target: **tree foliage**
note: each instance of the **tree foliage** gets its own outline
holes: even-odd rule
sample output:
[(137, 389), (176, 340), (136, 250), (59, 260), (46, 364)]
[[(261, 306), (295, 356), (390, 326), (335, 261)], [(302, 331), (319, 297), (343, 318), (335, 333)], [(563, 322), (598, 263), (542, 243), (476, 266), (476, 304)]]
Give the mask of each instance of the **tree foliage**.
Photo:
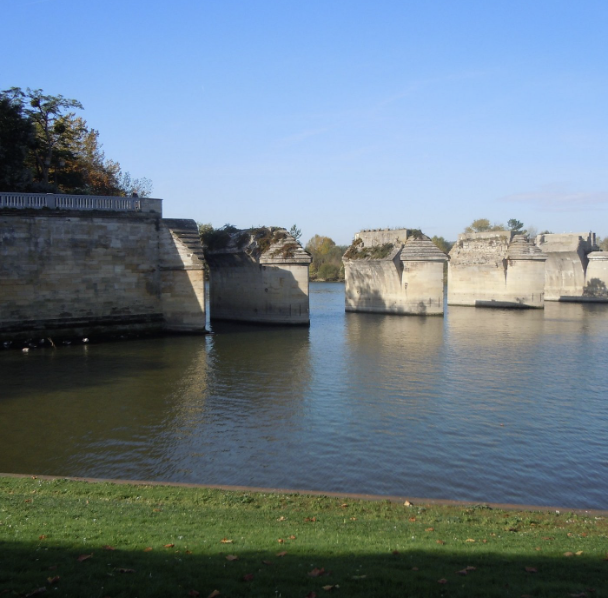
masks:
[(310, 253), (313, 259), (309, 269), (311, 280), (327, 280), (331, 281), (344, 280), (344, 269), (342, 261), (342, 257), (348, 247), (336, 245), (334, 241), (328, 237), (318, 235), (314, 235), (305, 246), (306, 251)]
[(99, 132), (89, 127), (84, 119), (74, 113), (74, 109), (83, 110), (82, 104), (78, 100), (44, 94), (41, 90), (28, 88), (24, 91), (16, 86), (0, 93), (0, 183), (5, 190), (56, 192), (76, 194), (127, 195), (150, 196), (153, 186), (149, 179), (132, 179), (130, 173), (122, 171), (119, 163), (105, 158), (99, 139)]
[(431, 240), (440, 250), (447, 254), (451, 249), (455, 242), (446, 241), (444, 237), (440, 236), (432, 236)]
[(503, 224), (497, 223), (491, 224), (488, 219), (482, 218), (473, 221), (470, 225), (465, 228), (464, 232), (467, 233), (488, 232), (506, 230), (506, 228)]

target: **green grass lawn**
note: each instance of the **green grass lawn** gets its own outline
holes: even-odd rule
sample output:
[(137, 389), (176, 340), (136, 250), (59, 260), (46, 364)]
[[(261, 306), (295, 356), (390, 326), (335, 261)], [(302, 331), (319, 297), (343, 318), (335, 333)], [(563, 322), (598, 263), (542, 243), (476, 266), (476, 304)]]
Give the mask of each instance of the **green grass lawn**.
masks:
[(598, 598), (608, 596), (608, 521), (602, 517), (572, 513), (506, 511), (485, 507), (412, 505), (290, 494), (267, 494), (165, 486), (133, 485), (0, 477), (0, 596), (144, 597), (197, 596), (295, 598), (334, 596), (353, 597), (457, 597), (530, 596)]

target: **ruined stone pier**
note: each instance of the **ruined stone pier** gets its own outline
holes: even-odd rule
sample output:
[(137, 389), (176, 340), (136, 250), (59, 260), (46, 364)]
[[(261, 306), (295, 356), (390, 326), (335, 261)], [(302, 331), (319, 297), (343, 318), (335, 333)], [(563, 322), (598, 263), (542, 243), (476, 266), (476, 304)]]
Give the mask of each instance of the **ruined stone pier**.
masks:
[(466, 306), (531, 308), (543, 308), (545, 295), (545, 267), (546, 255), (523, 235), (517, 235), (510, 230), (461, 234), (449, 253), (450, 261), (448, 267), (448, 304)]
[(214, 236), (205, 250), (205, 257), (210, 269), (210, 313), (212, 319), (242, 321), (256, 323), (292, 325), (310, 325), (309, 302), (309, 268), (312, 258), (285, 229), (273, 227), (261, 227), (256, 229), (238, 230), (233, 228), (215, 231)]
[(345, 271), (345, 310), (351, 312), (364, 312), (409, 315), (443, 315), (443, 269), (448, 257), (436, 247), (429, 238), (418, 231), (406, 229), (363, 231), (356, 233), (354, 242), (344, 255), (343, 260)]
[(583, 233), (541, 234), (536, 237), (536, 244), (547, 257), (545, 275), (545, 300), (556, 301), (604, 302), (608, 301), (608, 291), (606, 287), (608, 283), (608, 256), (607, 252), (598, 251), (595, 232)]

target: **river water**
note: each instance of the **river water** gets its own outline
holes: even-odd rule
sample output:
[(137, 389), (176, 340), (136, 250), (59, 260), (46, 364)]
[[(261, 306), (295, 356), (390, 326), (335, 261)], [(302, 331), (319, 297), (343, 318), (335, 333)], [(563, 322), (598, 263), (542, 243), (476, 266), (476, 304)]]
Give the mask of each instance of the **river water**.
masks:
[(343, 284), (311, 283), (311, 328), (280, 328), (214, 323), (214, 334), (203, 337), (173, 337), (0, 354), (0, 471), (6, 472), (241, 485), (608, 509), (608, 305), (546, 304), (545, 310), (510, 310), (450, 307), (445, 318), (404, 317), (345, 313)]

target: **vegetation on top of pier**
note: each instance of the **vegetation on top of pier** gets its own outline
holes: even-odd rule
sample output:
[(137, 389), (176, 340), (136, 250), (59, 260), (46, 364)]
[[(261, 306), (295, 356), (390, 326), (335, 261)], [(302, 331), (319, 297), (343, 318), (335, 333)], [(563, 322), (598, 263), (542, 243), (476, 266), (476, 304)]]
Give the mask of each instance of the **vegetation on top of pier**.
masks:
[(106, 158), (99, 140), (99, 132), (89, 127), (86, 121), (72, 110), (83, 110), (82, 104), (78, 100), (45, 94), (39, 89), (12, 87), (0, 92), (0, 189), (18, 192), (45, 192), (96, 195), (148, 197), (152, 190), (152, 183), (148, 178), (133, 179), (129, 172), (124, 172), (118, 162)]
[(395, 248), (394, 243), (387, 243), (380, 245), (376, 245), (369, 247), (364, 246), (362, 239), (356, 239), (347, 250), (344, 256), (345, 259), (354, 260), (359, 260), (368, 259), (375, 260), (387, 258)]
[(573, 512), (505, 510), (466, 504), (447, 506), (307, 495), (226, 491), (198, 488), (45, 480), (29, 478), (0, 478), (0, 594), (26, 596), (49, 594), (72, 596), (204, 596), (283, 596), (308, 597), (334, 594), (356, 598), (416, 596), (460, 598), (522, 596), (603, 596), (606, 588), (606, 541), (608, 522), (603, 516)]

